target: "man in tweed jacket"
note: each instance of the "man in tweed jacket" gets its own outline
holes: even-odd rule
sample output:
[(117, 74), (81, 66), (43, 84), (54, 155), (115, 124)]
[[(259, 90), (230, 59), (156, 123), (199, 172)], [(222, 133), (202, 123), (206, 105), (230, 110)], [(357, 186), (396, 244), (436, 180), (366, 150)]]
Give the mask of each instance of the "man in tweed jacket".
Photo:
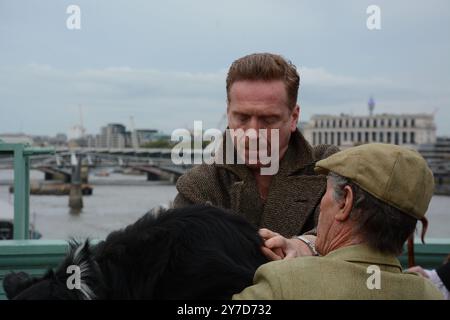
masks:
[[(338, 151), (337, 147), (324, 145), (313, 147), (308, 143), (297, 128), (300, 111), (297, 98), (300, 79), (295, 66), (278, 55), (264, 53), (248, 55), (235, 61), (230, 68), (227, 79), (227, 107), (228, 129), (257, 129), (279, 130), (279, 169), (275, 175), (261, 175), (259, 169), (263, 166), (259, 163), (254, 166), (245, 160), (245, 164), (203, 164), (194, 168), (181, 177), (177, 183), (178, 194), (173, 202), (175, 207), (205, 203), (229, 209), (241, 215), (258, 228), (266, 228), (287, 237), (303, 234), (314, 229), (318, 218), (320, 200), (326, 189), (326, 178), (317, 174), (313, 171), (316, 162)], [(311, 252), (305, 245), (306, 254)]]

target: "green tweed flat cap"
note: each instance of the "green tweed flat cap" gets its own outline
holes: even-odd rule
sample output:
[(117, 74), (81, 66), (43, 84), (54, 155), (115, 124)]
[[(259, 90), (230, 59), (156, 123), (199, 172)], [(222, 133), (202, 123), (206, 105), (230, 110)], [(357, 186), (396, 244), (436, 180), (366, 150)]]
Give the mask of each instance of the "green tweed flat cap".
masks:
[(433, 174), (423, 157), (416, 151), (405, 147), (388, 144), (373, 143), (350, 148), (344, 151), (339, 152), (327, 158), (316, 163), (316, 172), (320, 174), (328, 174), (330, 171), (347, 178), (351, 180), (357, 185), (378, 199), (419, 220), (424, 217), (434, 192), (434, 179)]

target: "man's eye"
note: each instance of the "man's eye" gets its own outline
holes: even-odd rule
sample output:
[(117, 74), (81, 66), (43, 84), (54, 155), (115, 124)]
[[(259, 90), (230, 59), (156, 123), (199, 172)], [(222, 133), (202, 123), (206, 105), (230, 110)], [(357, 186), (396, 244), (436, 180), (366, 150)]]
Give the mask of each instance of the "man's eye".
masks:
[(242, 122), (244, 122), (248, 120), (250, 118), (246, 115), (237, 115), (238, 120)]
[(273, 124), (277, 122), (279, 120), (275, 117), (268, 117), (264, 119), (265, 123), (269, 124)]

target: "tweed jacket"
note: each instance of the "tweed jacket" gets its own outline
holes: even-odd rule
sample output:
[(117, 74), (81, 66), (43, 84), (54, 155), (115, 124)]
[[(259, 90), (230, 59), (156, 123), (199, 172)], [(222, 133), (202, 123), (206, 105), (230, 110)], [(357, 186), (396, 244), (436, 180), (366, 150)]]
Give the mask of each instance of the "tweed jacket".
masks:
[[(267, 263), (259, 268), (254, 277), (254, 285), (247, 288), (242, 292), (233, 296), (234, 300), (443, 300), (442, 294), (431, 282), (415, 273), (403, 273), (400, 263), (395, 256), (380, 253), (371, 249), (365, 245), (356, 245), (338, 249), (323, 257), (304, 257)], [(372, 276), (377, 276), (373, 270), (374, 265), (378, 267), (379, 284)]]
[(278, 173), (273, 177), (265, 204), (260, 198), (255, 179), (251, 171), (243, 164), (215, 164), (209, 165), (203, 164), (195, 167), (179, 178), (176, 185), (178, 193), (174, 201), (174, 207), (181, 207), (192, 204), (209, 204), (227, 209), (243, 216), (257, 228), (266, 228), (279, 233), (286, 237), (302, 234), (315, 228), (318, 218), (320, 201), (326, 190), (326, 177), (314, 173), (314, 167), (316, 162), (329, 156), (340, 150), (336, 147), (328, 145), (312, 147), (298, 130), (292, 134), (286, 154), (280, 162)]

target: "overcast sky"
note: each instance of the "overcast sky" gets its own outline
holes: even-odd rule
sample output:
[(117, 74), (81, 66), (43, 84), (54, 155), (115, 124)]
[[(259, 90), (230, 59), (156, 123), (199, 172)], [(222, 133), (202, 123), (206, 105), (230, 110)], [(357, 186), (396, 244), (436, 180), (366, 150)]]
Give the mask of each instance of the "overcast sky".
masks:
[[(202, 120), (207, 128), (216, 127), (225, 111), (225, 79), (227, 70), (232, 61), (245, 54), (267, 51), (281, 54), (291, 60), (300, 70), (301, 86), (299, 97), (303, 122), (316, 113), (338, 114), (342, 113), (367, 114), (367, 101), (372, 94), (376, 101), (376, 112), (406, 113), (435, 112), (439, 135), (450, 135), (450, 0), (385, 0), (302, 1), (294, 0), (162, 0), (158, 1), (114, 0), (31, 1), (17, 0), (0, 0), (0, 133), (21, 131), (32, 134), (68, 133), (72, 126), (79, 123), (78, 105), (82, 104), (84, 124), (89, 133), (98, 133), (100, 127), (109, 122), (121, 122), (128, 126), (132, 115), (138, 128), (156, 128), (169, 133), (176, 128), (192, 128), (194, 120)], [(70, 30), (66, 27), (67, 7), (76, 3), (81, 9), (81, 30)], [(381, 30), (368, 30), (366, 9), (371, 3), (381, 7)]]

